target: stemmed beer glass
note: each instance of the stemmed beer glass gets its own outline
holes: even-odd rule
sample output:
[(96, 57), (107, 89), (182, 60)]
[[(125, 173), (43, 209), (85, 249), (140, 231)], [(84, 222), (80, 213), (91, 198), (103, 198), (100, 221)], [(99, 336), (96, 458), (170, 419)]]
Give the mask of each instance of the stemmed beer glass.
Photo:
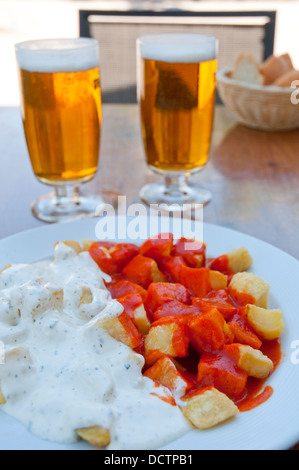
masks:
[(58, 222), (79, 218), (94, 216), (98, 206), (104, 202), (103, 195), (82, 195), (79, 188), (80, 184), (93, 178), (97, 170), (98, 164), (102, 115), (98, 44), (96, 40), (88, 38), (76, 39), (49, 39), (26, 41), (15, 46), (20, 79), (21, 99), (21, 110), (28, 151), (35, 176), (42, 183), (55, 187), (55, 191), (39, 198), (32, 203), (32, 212), (38, 219), (48, 222)]
[(179, 211), (184, 204), (190, 204), (192, 208), (208, 202), (211, 198), (210, 191), (188, 184), (187, 179), (189, 175), (202, 170), (208, 160), (214, 113), (215, 79), (217, 64), (217, 40), (212, 36), (184, 33), (175, 34), (164, 33), (140, 36), (137, 41), (137, 94), (140, 110), (142, 133), (146, 160), (150, 169), (164, 177), (164, 182), (148, 184), (141, 189), (140, 197), (147, 204), (162, 204), (166, 207), (175, 205)]

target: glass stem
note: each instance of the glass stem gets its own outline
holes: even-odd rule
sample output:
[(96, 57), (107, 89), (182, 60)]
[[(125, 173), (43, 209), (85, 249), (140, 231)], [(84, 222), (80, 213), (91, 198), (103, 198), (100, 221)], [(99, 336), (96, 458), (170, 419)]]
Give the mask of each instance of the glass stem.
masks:
[(187, 173), (182, 175), (174, 176), (167, 176), (164, 178), (165, 182), (165, 194), (168, 196), (175, 198), (179, 197), (186, 192), (187, 186), (188, 188), (187, 181), (188, 177)]
[(73, 205), (78, 204), (79, 196), (79, 185), (74, 184), (76, 185), (60, 185), (55, 187), (56, 205), (60, 207), (64, 207), (66, 205), (75, 204)]

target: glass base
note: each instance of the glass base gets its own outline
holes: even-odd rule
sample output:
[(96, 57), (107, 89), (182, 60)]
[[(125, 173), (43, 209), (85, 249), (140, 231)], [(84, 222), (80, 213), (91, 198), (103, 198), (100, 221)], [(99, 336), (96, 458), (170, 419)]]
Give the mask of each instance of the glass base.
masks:
[(44, 222), (53, 223), (65, 222), (75, 220), (94, 217), (103, 212), (105, 207), (116, 207), (118, 202), (118, 195), (110, 192), (103, 192), (93, 195), (80, 194), (78, 187), (72, 188), (69, 192), (65, 186), (61, 187), (57, 187), (55, 191), (36, 199), (31, 205), (31, 209), (34, 216), (38, 219)]
[(200, 206), (206, 204), (211, 200), (212, 196), (211, 191), (192, 185), (188, 185), (186, 177), (178, 178), (166, 177), (164, 183), (153, 183), (145, 185), (141, 190), (139, 194), (142, 201), (148, 205), (163, 205), (164, 210), (168, 209), (173, 212), (182, 210), (187, 207), (191, 210), (194, 210)]

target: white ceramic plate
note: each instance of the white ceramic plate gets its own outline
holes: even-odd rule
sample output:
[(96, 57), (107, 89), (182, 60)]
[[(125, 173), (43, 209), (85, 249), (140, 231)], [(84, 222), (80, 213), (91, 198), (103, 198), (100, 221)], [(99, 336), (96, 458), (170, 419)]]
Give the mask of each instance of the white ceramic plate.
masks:
[[(299, 319), (298, 300), (299, 262), (287, 254), (268, 244), (246, 235), (229, 229), (204, 223), (203, 234), (207, 246), (208, 256), (217, 256), (232, 248), (246, 245), (254, 260), (252, 271), (271, 284), (269, 307), (283, 308), (285, 327), (281, 340), (283, 357), (279, 367), (267, 382), (274, 390), (272, 397), (263, 404), (250, 411), (238, 414), (234, 419), (215, 428), (205, 431), (193, 431), (161, 448), (161, 451), (168, 450), (223, 449), (234, 450), (272, 450), (287, 449), (299, 441), (299, 412), (298, 401), (299, 379), (299, 345)], [(18, 234), (0, 241), (0, 267), (7, 263), (32, 262), (51, 256), (53, 245), (57, 240), (74, 239), (80, 241), (85, 238), (95, 239), (96, 219), (91, 219), (64, 224), (51, 225)], [(82, 442), (69, 446), (44, 441), (34, 436), (20, 424), (0, 410), (0, 450), (45, 450), (82, 449), (89, 448)], [(131, 221), (123, 218), (120, 225), (124, 231)], [(148, 225), (149, 235), (155, 234), (148, 220), (144, 218), (143, 223)], [(179, 222), (175, 222), (172, 227), (175, 236)], [(183, 236), (189, 236), (185, 231)]]

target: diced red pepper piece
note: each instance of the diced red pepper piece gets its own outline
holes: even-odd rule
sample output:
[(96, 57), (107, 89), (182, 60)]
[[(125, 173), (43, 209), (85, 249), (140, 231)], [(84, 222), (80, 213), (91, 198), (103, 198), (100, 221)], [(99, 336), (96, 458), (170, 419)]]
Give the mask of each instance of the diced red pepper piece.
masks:
[(260, 349), (262, 342), (255, 333), (245, 318), (237, 313), (236, 312), (228, 323), (228, 324), (235, 337), (235, 341), (239, 343), (246, 344), (256, 349)]
[(100, 242), (95, 242), (90, 246), (89, 251), (90, 255), (102, 270), (106, 273), (110, 275), (116, 274), (121, 272), (122, 268), (135, 256), (139, 253), (139, 249), (136, 245), (129, 243), (119, 243), (107, 242), (104, 241)]
[(126, 295), (134, 293), (140, 294), (140, 295), (144, 301), (147, 295), (147, 291), (144, 288), (137, 284), (132, 282), (132, 281), (125, 279), (120, 279), (106, 285), (106, 286), (110, 293), (113, 299), (117, 299)]
[(188, 305), (176, 300), (173, 300), (163, 305), (157, 309), (156, 309), (152, 315), (153, 320), (155, 321), (161, 318), (168, 316), (176, 315), (185, 316), (189, 315), (190, 316), (197, 315), (201, 313), (199, 309), (195, 306), (191, 305)]
[(145, 303), (148, 310), (153, 313), (162, 305), (171, 301), (176, 300), (186, 304), (190, 304), (190, 295), (186, 287), (179, 283), (158, 282), (154, 282), (149, 285), (148, 290), (147, 297)]
[(181, 267), (180, 282), (187, 287), (191, 294), (196, 297), (205, 297), (210, 291), (226, 287), (227, 283), (227, 276), (217, 271), (214, 271), (207, 268), (199, 268)]
[(151, 282), (161, 282), (165, 280), (164, 276), (160, 270), (155, 260), (153, 259), (139, 254), (132, 259), (122, 270), (123, 275), (128, 279), (140, 285), (146, 290)]
[(182, 266), (187, 266), (182, 256), (169, 256), (165, 258), (160, 262), (160, 268), (164, 273), (168, 275), (168, 276), (172, 282), (180, 282), (180, 274)]
[(155, 261), (160, 262), (164, 258), (170, 255), (173, 247), (173, 234), (169, 233), (161, 233), (157, 235), (152, 237), (151, 237), (144, 242), (140, 247), (140, 254), (154, 259)]
[(200, 353), (216, 351), (221, 350), (228, 340), (233, 340), (233, 337), (228, 337), (230, 331), (222, 315), (214, 308), (200, 315), (193, 316), (191, 319), (188, 319), (188, 333), (191, 344), (196, 351)]
[(190, 267), (199, 268), (204, 266), (205, 262), (205, 256), (206, 246), (204, 242), (192, 239), (181, 237), (176, 243), (174, 252), (176, 256), (177, 255), (182, 256), (184, 260)]
[(245, 372), (238, 368), (233, 358), (223, 350), (216, 353), (208, 353), (201, 355), (198, 367), (198, 386), (207, 386), (212, 385), (220, 391), (224, 393), (233, 400), (241, 398), (241, 397), (244, 392), (248, 376)]

